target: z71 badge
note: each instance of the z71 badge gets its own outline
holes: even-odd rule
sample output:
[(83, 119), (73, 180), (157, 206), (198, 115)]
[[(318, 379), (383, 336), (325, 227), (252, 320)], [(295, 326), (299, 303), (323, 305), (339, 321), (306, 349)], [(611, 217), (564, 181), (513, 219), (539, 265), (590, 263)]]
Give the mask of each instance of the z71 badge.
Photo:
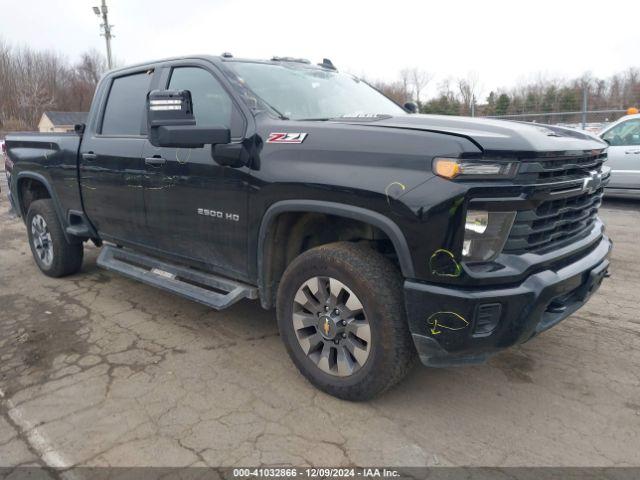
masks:
[(266, 143), (287, 143), (298, 144), (302, 143), (307, 136), (307, 133), (270, 133)]

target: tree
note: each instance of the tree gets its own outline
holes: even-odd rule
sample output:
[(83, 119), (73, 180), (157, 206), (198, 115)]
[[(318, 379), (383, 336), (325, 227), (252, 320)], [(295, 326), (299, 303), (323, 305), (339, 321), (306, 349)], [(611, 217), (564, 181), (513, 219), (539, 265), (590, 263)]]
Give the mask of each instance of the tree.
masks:
[(462, 110), (462, 105), (456, 95), (451, 89), (451, 79), (444, 79), (439, 86), (439, 95), (438, 97), (427, 102), (422, 106), (421, 111), (423, 113), (450, 115), (460, 115)]
[(91, 50), (82, 54), (79, 61), (75, 65), (72, 71), (71, 75), (69, 92), (72, 96), (68, 100), (69, 106), (73, 105), (73, 110), (86, 111), (90, 108), (90, 104), (96, 87), (102, 74), (107, 71), (107, 65), (106, 58), (96, 50)]
[(496, 102), (495, 114), (499, 116), (507, 114), (509, 107), (511, 101), (509, 97), (506, 93), (502, 93), (498, 98)]
[(558, 93), (555, 85), (551, 85), (546, 88), (543, 99), (542, 108), (543, 112), (551, 112), (557, 109), (557, 103)]
[(377, 81), (373, 82), (369, 82), (373, 87), (380, 91), (399, 105), (403, 105), (406, 101), (406, 94), (403, 86), (400, 82), (386, 83), (382, 81)]
[(0, 40), (0, 114), (0, 130), (35, 129), (44, 110), (88, 111), (97, 84), (106, 67), (106, 62), (103, 56), (96, 51), (89, 51), (83, 54), (75, 64), (71, 64), (66, 58), (54, 52), (48, 51), (38, 51), (28, 48), (16, 48)]
[(410, 86), (411, 84), (411, 71), (409, 68), (405, 68), (400, 71), (400, 83), (402, 87), (403, 94), (404, 100), (400, 103), (404, 103), (411, 98)]
[(530, 91), (526, 94), (525, 105), (525, 111), (528, 113), (537, 113), (538, 111), (538, 97), (534, 92)]
[(576, 89), (565, 87), (561, 89), (559, 96), (559, 107), (560, 111), (576, 111), (580, 109), (580, 103), (578, 91)]
[(410, 73), (410, 82), (413, 87), (416, 102), (419, 106), (421, 104), (421, 100), (420, 96), (422, 91), (429, 84), (433, 77), (433, 75), (423, 70), (416, 68), (412, 68), (409, 73)]
[(484, 107), (484, 114), (488, 116), (490, 116), (495, 115), (496, 101), (496, 95), (494, 91), (491, 91), (488, 96), (486, 100), (486, 104)]
[(458, 89), (460, 94), (463, 107), (463, 113), (468, 115), (472, 113), (476, 99), (476, 95), (478, 87), (478, 78), (476, 73), (469, 73), (466, 78), (458, 80)]

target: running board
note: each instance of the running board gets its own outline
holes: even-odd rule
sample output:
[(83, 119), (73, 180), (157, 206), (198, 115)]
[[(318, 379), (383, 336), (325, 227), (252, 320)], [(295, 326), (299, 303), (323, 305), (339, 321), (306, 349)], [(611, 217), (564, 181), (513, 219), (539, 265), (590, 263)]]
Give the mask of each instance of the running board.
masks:
[(108, 270), (116, 272), (125, 276), (179, 295), (218, 310), (226, 308), (244, 298), (253, 299), (259, 298), (257, 288), (228, 279), (182, 266), (166, 263), (150, 256), (105, 244), (97, 260), (97, 265)]

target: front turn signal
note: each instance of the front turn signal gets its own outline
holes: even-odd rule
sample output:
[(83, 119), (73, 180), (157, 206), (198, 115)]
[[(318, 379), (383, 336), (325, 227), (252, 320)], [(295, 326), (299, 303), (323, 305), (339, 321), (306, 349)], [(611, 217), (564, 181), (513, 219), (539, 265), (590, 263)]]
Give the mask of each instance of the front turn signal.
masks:
[(440, 158), (435, 158), (433, 166), (434, 173), (442, 177), (449, 179), (453, 179), (461, 173), (461, 166), (456, 160), (452, 159)]
[(458, 159), (442, 157), (436, 157), (433, 161), (432, 165), (433, 171), (438, 176), (451, 180), (460, 177), (467, 180), (504, 179), (513, 178), (516, 174), (518, 170), (518, 162), (506, 160), (478, 159)]

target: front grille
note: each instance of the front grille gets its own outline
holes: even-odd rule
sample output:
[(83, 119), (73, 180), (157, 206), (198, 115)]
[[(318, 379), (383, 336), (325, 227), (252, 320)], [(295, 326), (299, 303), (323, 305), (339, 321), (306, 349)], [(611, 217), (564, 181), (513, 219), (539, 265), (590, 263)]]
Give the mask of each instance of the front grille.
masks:
[(607, 154), (599, 150), (596, 150), (572, 155), (567, 154), (562, 156), (541, 156), (531, 159), (526, 159), (521, 162), (516, 180), (520, 183), (532, 183), (541, 184), (575, 179), (588, 175), (590, 171), (598, 171), (606, 160)]
[(597, 219), (597, 214), (608, 178), (603, 178), (602, 184), (594, 191), (583, 191), (583, 181), (594, 171), (600, 172), (602, 164), (606, 159), (606, 154), (598, 151), (580, 157), (538, 158), (522, 162), (519, 175), (535, 182), (536, 190), (533, 196), (541, 198), (534, 208), (517, 212), (512, 229), (503, 250), (505, 253), (520, 254), (529, 252), (541, 254), (563, 247), (589, 235)]

